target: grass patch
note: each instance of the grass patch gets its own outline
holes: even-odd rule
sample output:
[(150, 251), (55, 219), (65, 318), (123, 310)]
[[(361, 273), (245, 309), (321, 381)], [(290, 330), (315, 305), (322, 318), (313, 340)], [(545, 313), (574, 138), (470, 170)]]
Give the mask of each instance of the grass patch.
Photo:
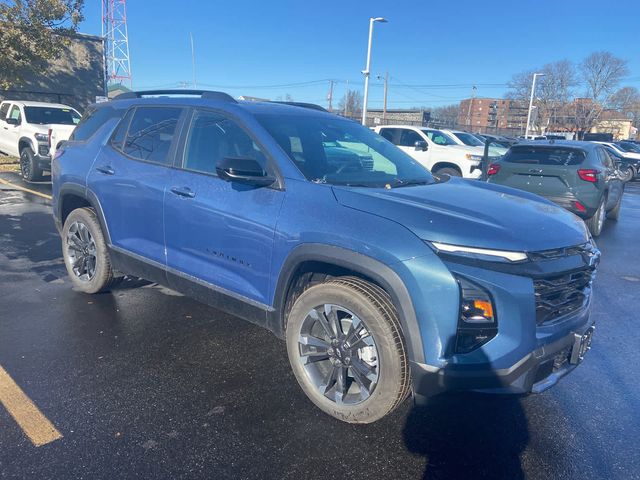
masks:
[(0, 171), (19, 171), (19, 159), (15, 157), (2, 155), (0, 153)]

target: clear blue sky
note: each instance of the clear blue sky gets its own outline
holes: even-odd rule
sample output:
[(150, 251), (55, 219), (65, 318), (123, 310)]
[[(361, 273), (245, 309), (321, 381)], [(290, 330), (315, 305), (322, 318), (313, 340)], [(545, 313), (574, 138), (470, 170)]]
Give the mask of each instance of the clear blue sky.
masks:
[[(334, 91), (335, 105), (346, 89), (347, 79), (352, 88), (362, 89), (363, 80), (360, 73), (365, 64), (369, 16), (385, 16), (390, 23), (375, 24), (370, 107), (382, 106), (382, 82), (375, 77), (390, 71), (389, 107), (436, 106), (454, 103), (470, 95), (472, 84), (478, 84), (477, 96), (502, 96), (511, 74), (557, 60), (568, 59), (577, 62), (594, 50), (608, 50), (628, 60), (631, 73), (625, 84), (640, 88), (640, 1), (629, 1), (613, 4), (600, 1), (457, 0), (373, 1), (268, 1), (127, 0), (127, 12), (134, 88), (178, 87), (180, 82), (192, 82), (189, 32), (194, 34), (198, 86), (224, 90), (235, 96), (243, 94), (273, 99), (289, 94), (296, 100), (326, 104), (329, 78), (338, 81)], [(86, 0), (85, 21), (80, 28), (83, 33), (101, 34), (101, 1)]]

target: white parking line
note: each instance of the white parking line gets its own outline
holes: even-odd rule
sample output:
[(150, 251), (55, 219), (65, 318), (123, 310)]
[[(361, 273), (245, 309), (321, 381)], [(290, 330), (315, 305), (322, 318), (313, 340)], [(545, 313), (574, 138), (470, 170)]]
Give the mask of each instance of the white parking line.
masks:
[(16, 185), (1, 178), (0, 179), (0, 184), (3, 184), (11, 187), (31, 194), (36, 195), (49, 200), (52, 200), (52, 196), (33, 190), (17, 185)]

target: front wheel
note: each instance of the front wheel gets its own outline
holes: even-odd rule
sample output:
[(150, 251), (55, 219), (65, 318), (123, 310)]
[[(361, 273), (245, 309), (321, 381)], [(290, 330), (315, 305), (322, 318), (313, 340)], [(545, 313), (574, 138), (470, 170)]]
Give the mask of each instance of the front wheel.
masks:
[(598, 208), (593, 216), (585, 221), (593, 237), (596, 237), (600, 235), (605, 222), (606, 214), (606, 199), (603, 199)]
[(434, 172), (435, 174), (440, 175), (445, 174), (450, 176), (451, 177), (462, 177), (462, 174), (458, 169), (450, 167), (444, 167), (446, 168), (441, 168)]
[(62, 231), (62, 242), (64, 262), (69, 276), (75, 288), (80, 291), (92, 294), (107, 290), (116, 283), (107, 247), (101, 228), (94, 210), (90, 208), (80, 208), (71, 212), (65, 221)]
[(333, 417), (349, 423), (370, 423), (380, 419), (395, 409), (408, 396), (410, 385), (409, 366), (398, 319), (398, 315), (387, 294), (379, 287), (356, 277), (339, 277), (311, 287), (301, 294), (294, 304), (288, 317), (286, 338), (289, 359), (294, 373), (304, 392), (315, 405)]
[(30, 182), (37, 181), (41, 180), (43, 171), (38, 167), (37, 162), (35, 158), (34, 152), (28, 147), (26, 147), (21, 150), (20, 155), (20, 169), (21, 175), (23, 179)]

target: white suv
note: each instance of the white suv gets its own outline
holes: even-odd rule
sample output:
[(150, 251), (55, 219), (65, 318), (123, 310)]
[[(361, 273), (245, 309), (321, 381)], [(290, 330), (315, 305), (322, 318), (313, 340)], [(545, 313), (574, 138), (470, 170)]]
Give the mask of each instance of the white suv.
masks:
[(24, 179), (30, 181), (41, 180), (43, 171), (50, 171), (51, 165), (51, 159), (62, 142), (68, 139), (81, 117), (77, 111), (67, 105), (26, 101), (3, 101), (0, 105), (0, 152), (20, 158), (21, 173)]
[(373, 128), (376, 132), (397, 146), (423, 165), (436, 174), (446, 174), (476, 179), (481, 176), (481, 166), (483, 149), (478, 147), (471, 147), (457, 144), (449, 136), (438, 130), (423, 127), (400, 125), (386, 125)]

